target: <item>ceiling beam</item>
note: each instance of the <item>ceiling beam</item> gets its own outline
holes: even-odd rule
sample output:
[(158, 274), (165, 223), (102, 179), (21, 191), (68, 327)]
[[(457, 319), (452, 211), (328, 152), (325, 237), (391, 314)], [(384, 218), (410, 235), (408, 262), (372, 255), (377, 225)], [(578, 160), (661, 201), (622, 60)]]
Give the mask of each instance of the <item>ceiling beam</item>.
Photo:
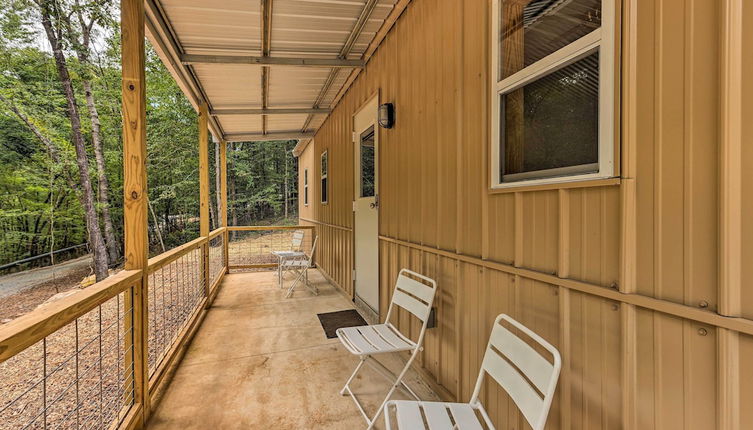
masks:
[[(180, 57), (184, 52), (179, 43), (157, 0), (145, 0), (146, 32), (147, 36), (178, 84), (197, 113), (202, 100), (208, 100), (199, 80), (189, 67), (180, 64)], [(219, 139), (224, 132), (216, 119), (209, 117), (209, 126), (214, 137)]]
[(215, 116), (222, 115), (266, 115), (289, 114), (327, 114), (331, 113), (331, 109), (325, 108), (238, 108), (234, 109), (215, 109), (210, 111), (210, 114)]
[(298, 132), (274, 132), (276, 133), (258, 134), (247, 134), (243, 133), (227, 134), (223, 138), (228, 142), (243, 142), (264, 141), (287, 140), (292, 140), (309, 139), (315, 137), (313, 132), (304, 133)]
[(342, 68), (363, 68), (365, 63), (361, 60), (290, 57), (239, 56), (181, 54), (181, 63), (185, 65), (196, 64), (238, 64), (261, 65), (279, 65), (309, 67)]
[[(355, 24), (351, 30), (348, 37), (341, 50), (338, 57), (345, 60), (355, 43), (358, 39), (378, 2), (377, 0), (367, 0)], [(329, 91), (337, 76), (339, 71), (338, 69), (332, 69), (330, 72), (315, 101), (313, 107), (318, 108)], [(301, 130), (305, 132), (308, 128), (314, 116), (309, 115), (302, 126)], [(361, 59), (360, 61), (365, 65), (365, 60)]]

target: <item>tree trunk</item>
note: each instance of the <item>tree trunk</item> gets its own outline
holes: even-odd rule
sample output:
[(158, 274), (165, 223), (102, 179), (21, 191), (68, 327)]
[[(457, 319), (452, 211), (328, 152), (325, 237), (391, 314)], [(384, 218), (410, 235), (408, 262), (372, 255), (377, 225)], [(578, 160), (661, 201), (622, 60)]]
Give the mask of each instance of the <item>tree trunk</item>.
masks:
[(166, 250), (164, 243), (159, 225), (159, 221), (154, 211), (151, 201), (148, 200), (148, 207), (154, 222), (155, 232), (157, 236), (163, 253), (167, 251)]
[(71, 41), (80, 62), (84, 69), (82, 84), (85, 92), (86, 104), (90, 119), (92, 131), (92, 144), (94, 151), (97, 170), (98, 188), (98, 201), (104, 226), (105, 239), (111, 264), (120, 260), (120, 246), (116, 237), (110, 212), (109, 193), (109, 184), (106, 174), (106, 170), (101, 133), (101, 126), (90, 79), (90, 72), (91, 66), (90, 57), (91, 32), (97, 17), (92, 17), (87, 23), (79, 0), (75, 0), (76, 12), (81, 32), (81, 40), (75, 35), (69, 20), (67, 20), (68, 37)]
[(92, 140), (97, 168), (98, 182), (98, 200), (104, 226), (105, 238), (109, 256), (109, 261), (115, 263), (120, 259), (120, 245), (115, 235), (115, 231), (110, 213), (109, 192), (109, 185), (106, 173), (105, 159), (103, 153), (103, 147), (100, 130), (100, 122), (90, 82), (86, 79), (83, 83), (84, 90), (86, 94), (86, 102), (88, 111), (90, 116), (92, 131)]
[(81, 187), (81, 191), (90, 246), (94, 254), (94, 266), (96, 281), (100, 281), (108, 277), (108, 256), (99, 226), (98, 220), (94, 205), (94, 195), (89, 174), (89, 163), (82, 133), (80, 117), (73, 87), (66, 61), (60, 42), (60, 38), (53, 27), (51, 17), (54, 12), (50, 0), (45, 0), (40, 3), (42, 18), (42, 24), (52, 48), (59, 79), (64, 91), (67, 103), (69, 120), (71, 124)]

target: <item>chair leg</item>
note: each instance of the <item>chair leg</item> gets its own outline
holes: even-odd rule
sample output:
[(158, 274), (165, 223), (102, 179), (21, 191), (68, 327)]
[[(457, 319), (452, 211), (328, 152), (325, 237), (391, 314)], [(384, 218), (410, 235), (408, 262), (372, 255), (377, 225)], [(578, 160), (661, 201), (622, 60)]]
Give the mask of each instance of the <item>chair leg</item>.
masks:
[(304, 273), (300, 272), (289, 288), (287, 292), (285, 297), (288, 298), (291, 296), (297, 284), (302, 280)]
[(368, 356), (361, 357), (361, 358), (359, 363), (352, 374), (347, 381), (344, 386), (340, 391), (340, 395), (346, 395), (346, 389), (349, 389), (349, 385), (363, 365), (368, 357)]

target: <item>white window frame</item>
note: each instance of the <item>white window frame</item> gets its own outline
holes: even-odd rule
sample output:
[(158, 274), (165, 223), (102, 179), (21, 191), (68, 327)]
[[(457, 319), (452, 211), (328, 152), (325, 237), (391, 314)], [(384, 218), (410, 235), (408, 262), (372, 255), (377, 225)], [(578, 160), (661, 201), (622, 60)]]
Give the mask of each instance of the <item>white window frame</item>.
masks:
[[(321, 171), (320, 179), (320, 200), (322, 204), (327, 204), (329, 196), (329, 186), (328, 175), (329, 167), (328, 150), (324, 150), (320, 156), (320, 173)], [(322, 169), (322, 161), (326, 156), (327, 162), (326, 169)], [(321, 192), (323, 189), (327, 189), (325, 193)], [(324, 180), (327, 179), (326, 185), (324, 185)]]
[[(499, 189), (603, 179), (614, 177), (615, 141), (614, 131), (615, 123), (615, 25), (615, 0), (602, 0), (602, 15), (601, 24), (599, 28), (513, 74), (499, 81), (499, 56), (502, 40), (498, 37), (500, 30), (500, 7), (503, 0), (492, 0), (491, 62), (491, 132), (490, 175), (491, 189)], [(520, 174), (519, 180), (503, 182), (500, 170), (501, 157), (500, 100), (501, 96), (599, 51), (599, 91), (598, 172), (567, 175), (568, 167), (562, 168), (562, 176), (526, 179), (530, 176), (538, 176), (533, 172)]]
[(303, 184), (304, 192), (304, 206), (308, 206), (309, 204), (309, 193), (308, 172), (308, 168), (304, 168), (304, 186)]

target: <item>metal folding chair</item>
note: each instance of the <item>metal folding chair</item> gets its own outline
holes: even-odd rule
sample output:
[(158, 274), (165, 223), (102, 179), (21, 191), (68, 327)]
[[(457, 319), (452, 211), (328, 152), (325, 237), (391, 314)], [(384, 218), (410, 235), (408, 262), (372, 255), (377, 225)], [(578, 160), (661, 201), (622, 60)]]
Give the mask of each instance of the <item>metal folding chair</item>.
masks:
[[(336, 331), (338, 337), (346, 349), (354, 355), (358, 355), (361, 360), (339, 394), (350, 395), (371, 429), (396, 388), (400, 386), (418, 400), (418, 396), (402, 380), (421, 349), (437, 288), (434, 280), (406, 269), (402, 269), (398, 276), (394, 292), (384, 324), (342, 328)], [(372, 419), (368, 415), (350, 388), (350, 384), (365, 362), (393, 384)], [(395, 306), (405, 309), (422, 322), (421, 330), (416, 343), (403, 334), (389, 321)], [(411, 351), (410, 357), (400, 373), (395, 375), (373, 357), (379, 354), (400, 352)]]
[(283, 282), (284, 274), (282, 262), (286, 259), (299, 259), (305, 256), (305, 254), (302, 250), (302, 246), (305, 235), (305, 230), (295, 230), (292, 236), (290, 250), (286, 251), (272, 251), (272, 254), (276, 256), (278, 260), (278, 285), (281, 289), (283, 286)]
[(313, 242), (310, 256), (303, 252), (301, 256), (291, 257), (287, 257), (281, 260), (279, 268), (282, 272), (287, 271), (292, 271), (297, 275), (288, 290), (285, 297), (290, 297), (298, 284), (298, 283), (303, 282), (304, 284), (313, 294), (318, 295), (318, 288), (314, 285), (309, 283), (308, 278), (308, 270), (311, 266), (316, 248), (318, 237), (316, 237)]
[[(505, 314), (501, 314), (495, 320), (474, 391), (468, 404), (458, 403), (399, 401), (389, 401), (386, 407), (385, 420), (387, 430), (393, 430), (391, 422), (396, 421), (398, 429), (406, 430), (427, 429), (433, 430), (437, 429), (482, 430), (481, 420), (489, 430), (495, 428), (479, 399), (479, 395), (485, 375), (489, 375), (505, 390), (534, 430), (544, 429), (558, 380), (561, 366), (561, 359), (558, 350), (538, 335), (520, 323)], [(518, 336), (500, 324), (504, 320), (548, 351), (554, 357), (551, 363)]]

